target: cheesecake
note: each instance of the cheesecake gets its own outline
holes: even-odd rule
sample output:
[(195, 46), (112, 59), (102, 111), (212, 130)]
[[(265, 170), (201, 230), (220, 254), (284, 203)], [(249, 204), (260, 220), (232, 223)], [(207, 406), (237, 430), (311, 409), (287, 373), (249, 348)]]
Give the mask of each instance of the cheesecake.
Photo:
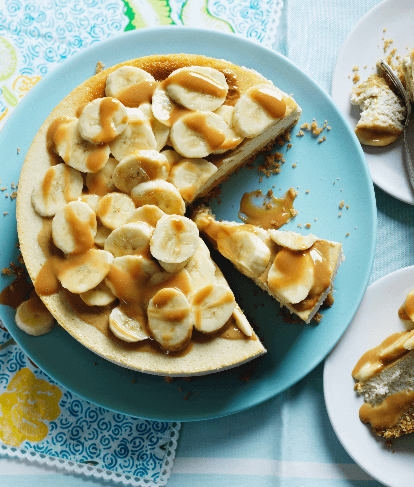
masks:
[(178, 54), (149, 56), (125, 62), (102, 71), (75, 88), (49, 115), (31, 144), (21, 172), (17, 202), (17, 222), (21, 252), (37, 293), (60, 325), (82, 344), (97, 354), (119, 365), (152, 374), (182, 376), (211, 373), (239, 365), (262, 354), (266, 351), (243, 313), (221, 271), (215, 264), (193, 221), (185, 216), (189, 204), (209, 191), (256, 155), (297, 122), (302, 111), (293, 98), (255, 71), (224, 61), (197, 55)]
[(274, 229), (266, 229), (261, 226), (237, 222), (217, 221), (210, 208), (201, 205), (194, 213), (193, 218), (200, 231), (222, 255), (231, 261), (234, 266), (287, 309), (306, 323), (312, 320), (332, 290), (336, 274), (343, 259), (342, 244), (322, 239), (310, 234), (304, 236), (299, 233)]

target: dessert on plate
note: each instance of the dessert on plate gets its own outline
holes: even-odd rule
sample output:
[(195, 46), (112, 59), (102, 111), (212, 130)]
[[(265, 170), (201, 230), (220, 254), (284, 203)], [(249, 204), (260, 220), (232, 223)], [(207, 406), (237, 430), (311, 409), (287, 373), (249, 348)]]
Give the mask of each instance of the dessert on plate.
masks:
[(257, 72), (205, 56), (181, 54), (149, 56), (125, 62), (100, 72), (77, 87), (55, 108), (39, 130), (26, 156), (19, 182), (17, 205), (18, 234), (23, 257), (36, 291), (61, 326), (88, 348), (117, 364), (145, 372), (164, 375), (206, 374), (241, 364), (264, 353), (265, 349), (249, 324), (224, 277), (212, 260), (194, 222), (185, 216), (186, 207), (229, 176), (298, 120), (301, 110), (292, 97), (274, 86)]
[(251, 279), (261, 288), (266, 291), (283, 306), (307, 323), (313, 318), (332, 290), (337, 271), (343, 259), (342, 244), (321, 239), (311, 234), (304, 236), (298, 233), (273, 229), (266, 230), (260, 226), (226, 221), (217, 221), (209, 208), (202, 206), (195, 211), (193, 218), (200, 231), (224, 257), (230, 260), (237, 269)]
[[(393, 334), (387, 338), (379, 345), (365, 353), (359, 360), (352, 372), (352, 376), (356, 382), (355, 389), (358, 395), (363, 395), (365, 403), (360, 408), (359, 415), (362, 422), (369, 424), (376, 435), (388, 438), (395, 438), (414, 431), (414, 394), (413, 379), (414, 357), (414, 329)], [(414, 320), (414, 290), (407, 295), (404, 305), (399, 310), (399, 317), (404, 320)]]

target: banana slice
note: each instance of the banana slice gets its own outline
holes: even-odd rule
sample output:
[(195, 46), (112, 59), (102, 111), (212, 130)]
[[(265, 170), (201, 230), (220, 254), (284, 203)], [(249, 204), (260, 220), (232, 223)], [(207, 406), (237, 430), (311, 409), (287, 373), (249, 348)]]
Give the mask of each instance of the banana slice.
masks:
[(284, 301), (294, 304), (298, 303), (306, 298), (314, 282), (314, 266), (312, 258), (309, 252), (292, 251), (283, 247), (277, 254), (268, 274), (268, 285), (270, 290), (277, 296), (281, 297)]
[(263, 274), (269, 263), (271, 254), (270, 250), (260, 237), (252, 232), (240, 230), (233, 232), (226, 238), (222, 238), (217, 241), (220, 253), (241, 267), (246, 274), (251, 276), (258, 277)]
[(235, 320), (236, 324), (239, 329), (245, 336), (250, 337), (253, 335), (253, 330), (250, 324), (244, 314), (238, 306), (237, 304), (233, 312), (233, 317)]
[(171, 215), (159, 221), (152, 235), (150, 242), (150, 251), (153, 256), (167, 272), (176, 272), (184, 267), (199, 245), (199, 232), (197, 227), (193, 221), (183, 216)]
[(148, 282), (148, 301), (160, 290), (164, 288), (172, 288), (180, 290), (184, 294), (187, 299), (189, 299), (193, 293), (193, 289), (191, 279), (189, 273), (184, 269), (183, 269), (176, 273), (162, 272), (158, 272), (151, 276), (150, 280)]
[(160, 123), (169, 127), (173, 126), (174, 121), (182, 115), (188, 112), (188, 110), (181, 107), (171, 100), (168, 95), (164, 88), (158, 86), (154, 91), (152, 99), (152, 111), (154, 116)]
[(80, 134), (82, 138), (94, 144), (107, 144), (124, 131), (128, 123), (128, 117), (127, 110), (121, 102), (115, 98), (109, 97), (97, 98), (85, 106), (80, 116), (78, 126)]
[(227, 125), (219, 115), (211, 112), (192, 112), (181, 117), (172, 125), (170, 135), (171, 142), (176, 152), (187, 158), (204, 158), (216, 150), (222, 145), (226, 138)]
[(124, 131), (113, 140), (109, 145), (111, 152), (116, 159), (120, 161), (137, 150), (156, 150), (157, 146), (156, 140), (149, 121), (148, 119), (139, 108), (127, 108), (128, 118), (128, 124)]
[(73, 254), (68, 256), (63, 264), (58, 271), (57, 276), (63, 287), (76, 294), (81, 294), (94, 288), (105, 279), (111, 267), (112, 262), (114, 258), (112, 254), (103, 250), (91, 249), (82, 254)]
[(165, 214), (161, 209), (154, 205), (145, 205), (133, 211), (127, 223), (136, 222), (144, 222), (151, 226), (155, 228), (158, 222)]
[(161, 346), (165, 351), (177, 351), (183, 348), (191, 338), (193, 325), (192, 324), (192, 317), (190, 304), (185, 296), (181, 291), (171, 288), (166, 288), (157, 292), (154, 297), (150, 300), (147, 310), (148, 320), (148, 327), (153, 337)]
[(46, 172), (42, 180), (41, 184), (36, 186), (32, 194), (32, 203), (37, 213), (42, 216), (47, 217), (54, 216), (56, 212), (68, 203), (75, 200), (81, 196), (83, 185), (83, 179), (80, 172), (64, 164), (58, 164), (49, 168)]
[(216, 110), (215, 109), (215, 113), (223, 118), (227, 125), (227, 128), (225, 134), (226, 138), (220, 148), (214, 151), (214, 154), (222, 154), (238, 146), (244, 139), (235, 129), (233, 126), (233, 117), (234, 107), (226, 105), (223, 105)]
[(180, 192), (181, 195), (185, 201), (191, 203), (200, 190), (210, 178), (214, 174), (217, 172), (217, 167), (213, 164), (205, 159), (183, 159), (172, 166), (168, 179)]
[(97, 223), (97, 232), (95, 236), (94, 243), (98, 246), (103, 248), (106, 240), (111, 233), (113, 231), (104, 225), (99, 221)]
[(156, 179), (167, 179), (170, 167), (166, 157), (157, 151), (153, 150), (139, 150), (124, 158), (115, 169), (113, 179), (117, 188), (126, 193), (130, 193), (133, 188), (139, 184), (146, 181)]
[(133, 318), (127, 315), (121, 307), (116, 307), (111, 312), (109, 318), (109, 327), (114, 334), (116, 336), (122, 340), (129, 342), (137, 342), (150, 338), (146, 330), (146, 319), (143, 311), (139, 312), (135, 312)]
[(127, 195), (115, 192), (114, 193), (110, 193), (101, 198), (99, 202), (97, 215), (98, 215), (102, 223), (107, 227), (113, 230), (127, 222), (132, 212), (134, 211), (135, 207), (133, 200)]
[(114, 71), (107, 77), (105, 91), (105, 95), (108, 97), (114, 97), (118, 99), (125, 97), (126, 92), (130, 89), (132, 85), (137, 85), (143, 82), (154, 82), (155, 80), (151, 74), (139, 68), (130, 66), (123, 66)]
[(281, 231), (272, 229), (267, 231), (272, 240), (279, 245), (288, 248), (292, 250), (305, 250), (311, 247), (319, 238), (311, 234), (304, 236), (298, 233), (289, 231)]
[(96, 213), (97, 212), (100, 198), (98, 195), (92, 194), (82, 194), (82, 196), (80, 196), (79, 201), (80, 201), (89, 205), (88, 206)]
[(286, 108), (285, 94), (272, 85), (266, 84), (259, 84), (248, 89), (239, 99), (234, 107), (233, 118), (233, 126), (240, 135), (247, 138), (252, 138), (262, 133), (284, 115)]
[(152, 105), (149, 103), (144, 103), (139, 106), (139, 108), (144, 114), (148, 119), (151, 125), (157, 144), (157, 150), (160, 151), (167, 143), (169, 136), (170, 128), (164, 124), (158, 121), (154, 116), (152, 109)]
[(67, 204), (57, 212), (52, 221), (52, 236), (54, 244), (66, 254), (78, 253), (82, 253), (92, 248), (94, 244), (94, 240), (97, 230), (97, 223), (95, 213), (88, 204), (80, 201), (75, 201)]
[(169, 75), (163, 84), (169, 97), (177, 103), (191, 110), (210, 111), (214, 111), (222, 105), (226, 98), (228, 90), (228, 86), (224, 74), (214, 68), (197, 66), (191, 66), (178, 69)]
[(209, 284), (199, 290), (193, 295), (191, 303), (193, 307), (194, 321), (194, 327), (199, 331), (205, 333), (211, 333), (215, 332), (224, 326), (231, 316), (235, 308), (236, 304), (234, 296), (229, 287), (221, 284)]
[(166, 157), (170, 167), (182, 160), (182, 156), (175, 151), (171, 149), (166, 149), (160, 152)]
[(20, 304), (17, 308), (15, 318), (16, 325), (23, 331), (28, 334), (34, 336), (39, 336), (47, 333), (53, 329), (55, 322), (54, 318), (38, 296), (34, 295), (28, 300)]
[(202, 288), (208, 284), (213, 284), (215, 281), (215, 276), (216, 268), (208, 254), (206, 254), (202, 244), (202, 239), (200, 238), (199, 246), (196, 251), (186, 264), (185, 269), (190, 275), (192, 286), (195, 292)]
[(145, 293), (148, 288), (148, 281), (153, 275), (158, 273), (161, 269), (159, 265), (153, 260), (139, 255), (124, 255), (126, 256), (116, 257), (113, 261), (111, 269), (106, 279), (106, 283), (114, 295), (123, 303), (134, 306), (145, 301), (144, 297)]
[(175, 186), (162, 179), (157, 179), (138, 184), (131, 192), (131, 196), (136, 206), (139, 207), (145, 205), (154, 205), (159, 207), (163, 211), (168, 214), (184, 215), (185, 211), (185, 203), (178, 190)]
[(113, 303), (117, 299), (110, 290), (106, 284), (104, 280), (97, 286), (90, 290), (80, 294), (81, 299), (89, 306), (107, 306)]
[(60, 124), (55, 131), (53, 137), (54, 145), (56, 151), (66, 164), (82, 172), (95, 173), (99, 171), (107, 162), (109, 158), (110, 150), (108, 144), (93, 144), (83, 139), (79, 132), (77, 118)]
[(104, 246), (104, 250), (111, 252), (116, 258), (124, 255), (128, 255), (148, 253), (150, 239), (154, 228), (143, 222), (137, 222), (135, 223), (127, 223), (120, 226), (114, 230), (112, 232), (106, 240)]
[(112, 157), (110, 157), (104, 167), (95, 173), (88, 173), (86, 176), (86, 185), (90, 193), (100, 196), (103, 196), (111, 192), (116, 191), (116, 187), (113, 181), (113, 176), (115, 169), (119, 162)]

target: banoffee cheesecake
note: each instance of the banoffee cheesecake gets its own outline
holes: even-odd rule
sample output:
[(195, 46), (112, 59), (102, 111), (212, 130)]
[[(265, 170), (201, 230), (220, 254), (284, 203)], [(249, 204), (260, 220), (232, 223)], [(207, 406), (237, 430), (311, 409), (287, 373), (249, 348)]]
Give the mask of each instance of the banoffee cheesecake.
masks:
[(194, 222), (185, 216), (187, 206), (217, 185), (298, 121), (301, 109), (292, 98), (256, 72), (224, 61), (197, 55), (179, 54), (150, 56), (125, 62), (100, 72), (77, 87), (54, 109), (37, 134), (26, 156), (19, 182), (17, 218), (21, 252), (37, 293), (61, 326), (84, 345), (103, 357), (120, 365), (144, 372), (163, 375), (188, 375), (214, 372), (238, 365), (266, 352), (237, 303), (222, 273), (213, 262)]
[(342, 244), (321, 239), (311, 234), (304, 236), (295, 232), (266, 229), (255, 225), (224, 221), (217, 221), (209, 208), (202, 206), (195, 211), (193, 218), (200, 231), (224, 257), (230, 260), (237, 269), (255, 282), (260, 287), (291, 312), (307, 323), (311, 321), (332, 290), (335, 277), (343, 258)]

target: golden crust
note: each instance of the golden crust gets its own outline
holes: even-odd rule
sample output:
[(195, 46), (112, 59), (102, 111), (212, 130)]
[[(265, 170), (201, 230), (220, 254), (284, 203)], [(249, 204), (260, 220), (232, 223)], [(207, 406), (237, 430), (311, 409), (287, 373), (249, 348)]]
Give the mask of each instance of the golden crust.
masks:
[[(176, 55), (156, 55), (128, 61), (104, 70), (87, 80), (76, 88), (53, 110), (40, 129), (29, 148), (20, 176), (17, 203), (17, 220), (18, 232), (21, 249), (30, 277), (34, 281), (46, 259), (37, 239), (43, 225), (43, 219), (34, 210), (31, 200), (33, 189), (38, 186), (50, 165), (46, 142), (46, 134), (51, 122), (59, 117), (75, 117), (78, 108), (98, 97), (104, 96), (106, 78), (111, 72), (124, 65), (136, 66), (148, 71), (159, 81), (165, 78), (173, 71), (181, 67), (193, 65), (210, 66), (220, 70), (225, 74), (230, 87), (226, 103), (233, 106), (239, 95), (251, 86), (260, 83), (269, 82), (256, 72), (232, 64), (226, 61), (195, 55), (178, 54)], [(259, 340), (230, 340), (219, 338), (206, 343), (194, 343), (190, 352), (182, 356), (172, 356), (131, 350), (118, 344), (81, 319), (70, 306), (64, 296), (63, 291), (51, 296), (43, 296), (42, 300), (63, 328), (84, 345), (103, 357), (120, 365), (149, 373), (164, 375), (181, 375), (204, 374), (238, 365), (262, 354), (265, 350)], [(222, 179), (234, 171), (235, 167), (230, 167)], [(296, 109), (297, 105), (291, 101), (292, 110)], [(296, 119), (300, 116), (300, 108), (298, 113)]]

